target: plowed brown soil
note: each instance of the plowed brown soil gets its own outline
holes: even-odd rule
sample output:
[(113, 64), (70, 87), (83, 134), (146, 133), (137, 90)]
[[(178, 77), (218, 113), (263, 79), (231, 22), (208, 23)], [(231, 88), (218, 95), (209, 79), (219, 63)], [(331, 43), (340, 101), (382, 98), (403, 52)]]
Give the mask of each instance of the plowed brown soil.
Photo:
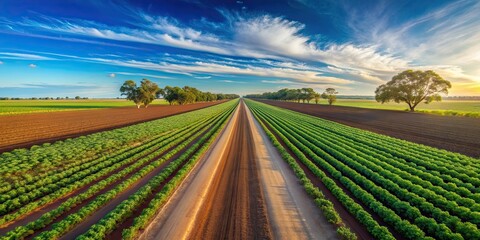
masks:
[(359, 128), (394, 137), (438, 148), (460, 153), (474, 157), (480, 157), (480, 119), (476, 118), (444, 116), (438, 116), (429, 114), (359, 108), (308, 104), (277, 101), (261, 100), (261, 102), (326, 119), (354, 127)]
[(24, 114), (20, 115), (0, 116), (0, 132), (2, 136), (0, 139), (0, 153), (18, 148), (29, 147), (33, 145), (65, 139), (126, 126), (157, 119), (203, 108), (218, 104), (224, 101), (217, 101), (176, 106), (151, 106), (147, 108), (125, 107), (94, 110), (42, 113)]
[(213, 181), (212, 189), (208, 195), (204, 205), (198, 214), (197, 222), (194, 229), (189, 237), (191, 239), (272, 239), (271, 231), (269, 225), (266, 210), (254, 155), (254, 149), (250, 127), (245, 110), (244, 104), (240, 104), (240, 108), (238, 121), (233, 132), (234, 136), (232, 140), (228, 145), (227, 154), (224, 155), (218, 174)]

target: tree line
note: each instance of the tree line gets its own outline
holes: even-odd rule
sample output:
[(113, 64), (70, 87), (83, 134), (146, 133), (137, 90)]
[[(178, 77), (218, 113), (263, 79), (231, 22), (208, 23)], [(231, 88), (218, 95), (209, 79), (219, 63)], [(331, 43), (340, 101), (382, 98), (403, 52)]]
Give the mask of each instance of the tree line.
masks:
[(201, 91), (196, 88), (188, 86), (184, 86), (183, 88), (179, 87), (166, 86), (165, 88), (161, 88), (155, 83), (147, 79), (143, 79), (138, 87), (134, 80), (126, 80), (120, 89), (120, 91), (122, 96), (126, 96), (126, 99), (134, 102), (138, 109), (142, 104), (146, 109), (153, 100), (162, 97), (171, 105), (176, 104), (183, 105), (198, 102), (208, 102), (227, 99), (233, 99), (241, 97), (235, 94), (229, 94), (205, 92)]
[(331, 106), (336, 100), (336, 95), (339, 93), (333, 88), (328, 88), (321, 94), (315, 91), (311, 88), (291, 89), (285, 88), (275, 92), (267, 92), (260, 94), (250, 94), (245, 96), (246, 98), (265, 99), (275, 100), (290, 101), (300, 102), (301, 100), (304, 104), (306, 102), (310, 103), (313, 99), (316, 104), (318, 104), (321, 98), (326, 99)]

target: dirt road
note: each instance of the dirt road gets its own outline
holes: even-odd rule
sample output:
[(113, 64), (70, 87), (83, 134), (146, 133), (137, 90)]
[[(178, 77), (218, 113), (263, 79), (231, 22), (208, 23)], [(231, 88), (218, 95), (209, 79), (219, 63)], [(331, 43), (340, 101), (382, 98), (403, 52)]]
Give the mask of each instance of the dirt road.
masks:
[(252, 140), (254, 144), (256, 160), (258, 163), (270, 223), (274, 239), (337, 239), (336, 229), (327, 222), (322, 213), (304, 190), (293, 172), (287, 163), (283, 161), (279, 153), (270, 141), (258, 122), (253, 116), (249, 109), (247, 109), (248, 120), (252, 131)]
[(0, 139), (0, 153), (12, 150), (16, 148), (22, 148), (29, 147), (33, 145), (65, 139), (126, 126), (148, 121), (203, 108), (218, 104), (225, 101), (219, 101), (217, 102), (210, 102), (170, 106), (151, 106), (147, 108), (125, 107), (91, 110), (25, 114), (5, 116), (0, 116), (0, 131), (3, 135)]
[(464, 117), (438, 116), (429, 114), (413, 113), (398, 111), (381, 110), (349, 107), (308, 104), (277, 101), (261, 100), (261, 102), (330, 120), (351, 126), (410, 141), (464, 154), (474, 157), (480, 157), (480, 118), (475, 118)]
[(332, 239), (336, 238), (335, 231), (323, 218), (317, 207), (303, 190), (289, 167), (283, 161), (255, 121), (243, 102), (221, 136), (202, 162), (195, 169), (152, 223), (139, 239)]

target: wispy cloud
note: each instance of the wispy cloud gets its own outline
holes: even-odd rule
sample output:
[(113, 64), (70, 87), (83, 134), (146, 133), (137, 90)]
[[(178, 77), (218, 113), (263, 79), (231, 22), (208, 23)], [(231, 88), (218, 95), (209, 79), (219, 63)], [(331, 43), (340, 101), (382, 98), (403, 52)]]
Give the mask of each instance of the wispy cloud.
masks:
[(110, 72), (109, 77), (114, 78), (116, 77), (116, 74), (115, 73), (111, 73)]
[(284, 80), (263, 80), (260, 82), (264, 83), (279, 84), (289, 84), (293, 83), (292, 81)]
[(117, 72), (116, 74), (129, 76), (133, 76), (148, 77), (160, 79), (171, 79), (171, 77), (158, 75), (151, 74), (139, 73), (123, 72)]
[(57, 60), (54, 58), (43, 56), (32, 54), (19, 53), (7, 52), (0, 52), (0, 58), (5, 59), (25, 60)]
[[(40, 16), (14, 21), (1, 18), (0, 22), (6, 26), (5, 33), (59, 40), (85, 42), (104, 45), (111, 44), (128, 47), (151, 45), (172, 47), (197, 52), (190, 55), (188, 51), (182, 54), (157, 55), (139, 60), (135, 56), (101, 55), (86, 57), (68, 56), (60, 54), (0, 53), (1, 59), (52, 60), (66, 58), (82, 61), (168, 73), (181, 74), (200, 79), (209, 79), (213, 76), (231, 75), (250, 76), (267, 79), (265, 83), (332, 85), (346, 88), (354, 84), (368, 84), (372, 87), (388, 80), (395, 74), (409, 68), (438, 70), (444, 77), (466, 85), (479, 83), (480, 45), (479, 16), (480, 2), (464, 0), (450, 3), (426, 14), (401, 22), (394, 23), (396, 10), (383, 1), (371, 6), (369, 12), (347, 9), (350, 14), (345, 16), (348, 25), (355, 34), (348, 40), (340, 42), (317, 37), (308, 31), (304, 23), (265, 13), (251, 13), (222, 10), (217, 11), (224, 17), (223, 21), (212, 22), (204, 18), (189, 22), (183, 22), (172, 17), (152, 15), (130, 6), (117, 6), (129, 17), (127, 26), (113, 25), (79, 19), (68, 19)], [(166, 78), (160, 75), (137, 73), (115, 72), (120, 75)], [(301, 0), (301, 5), (310, 5), (310, 1)], [(192, 56), (200, 51), (202, 56)]]
[(480, 1), (463, 0), (452, 2), (432, 11), (396, 25), (393, 20), (396, 15), (396, 9), (390, 9), (385, 5), (380, 4), (366, 14), (360, 14), (354, 11), (350, 16), (350, 26), (356, 33), (356, 40), (372, 45), (408, 60), (409, 64), (398, 69), (412, 68), (437, 70), (447, 79), (457, 82), (467, 81), (471, 84), (480, 84), (480, 71), (478, 67), (480, 63), (480, 33), (479, 29), (480, 19), (478, 12), (480, 12)]
[(35, 64), (29, 64), (28, 66), (31, 68), (35, 68), (38, 66)]
[(210, 76), (197, 76), (193, 78), (200, 79), (209, 79), (212, 77)]
[(0, 61), (0, 65), (4, 64), (4, 62), (2, 61)]
[(226, 80), (220, 80), (216, 82), (231, 83), (236, 83), (240, 84), (247, 83), (244, 81), (240, 81)]

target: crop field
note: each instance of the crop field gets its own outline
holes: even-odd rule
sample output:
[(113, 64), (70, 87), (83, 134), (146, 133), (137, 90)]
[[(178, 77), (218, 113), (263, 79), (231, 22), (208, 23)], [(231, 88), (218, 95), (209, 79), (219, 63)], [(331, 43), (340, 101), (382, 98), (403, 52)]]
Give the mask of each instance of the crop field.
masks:
[(332, 1), (310, 0), (250, 1), (155, 1), (151, 0), (69, 1), (0, 1), (0, 240), (418, 240), (480, 240), (480, 13), (480, 0), (444, 1)]
[(424, 144), (438, 148), (461, 153), (477, 158), (480, 157), (480, 118), (448, 116), (441, 116), (429, 114), (420, 114), (401, 111), (389, 111), (373, 109), (308, 104), (280, 101), (260, 100), (271, 105), (303, 113), (344, 124), (354, 127), (363, 129), (413, 142)]
[(156, 105), (145, 108), (138, 109), (134, 107), (111, 108), (80, 111), (69, 111), (42, 113), (22, 114), (0, 116), (0, 130), (3, 136), (0, 140), (0, 152), (22, 147), (28, 147), (37, 144), (81, 136), (87, 134), (130, 125), (160, 118), (176, 114), (190, 111), (218, 104), (220, 102), (205, 102), (201, 103), (171, 106), (165, 105)]
[[(134, 107), (135, 105), (131, 102), (124, 99), (89, 99), (85, 100), (0, 100), (0, 115), (6, 115), (19, 114), (43, 112), (71, 111), (74, 110), (82, 110), (99, 109), (117, 107)], [(168, 104), (164, 99), (158, 99), (152, 102), (152, 105), (164, 105)]]
[[(439, 115), (456, 116), (480, 117), (480, 100), (444, 100), (441, 102), (435, 102), (428, 104), (420, 103), (415, 111), (419, 112), (428, 113)], [(405, 111), (409, 108), (404, 104), (391, 102), (382, 104), (373, 100), (351, 99), (338, 99), (335, 105), (341, 106), (354, 107), (374, 109), (393, 110)], [(326, 105), (326, 102), (320, 103)]]
[(480, 160), (456, 153), (433, 148), (350, 127), (330, 121), (248, 100), (247, 104), (283, 157), (287, 161), (329, 221), (340, 226), (346, 225), (354, 230), (362, 239), (480, 239), (480, 174), (478, 170), (480, 166)]
[(48, 143), (28, 149), (19, 149), (0, 154), (0, 239), (93, 239), (107, 238), (112, 239), (133, 239), (144, 228), (208, 148), (225, 124), (238, 104), (238, 99), (208, 108), (131, 126), (52, 143)]
[[(294, 238), (301, 232), (302, 236), (349, 239), (480, 239), (480, 159), (450, 151), (434, 148), (438, 125), (450, 134), (440, 141), (454, 143), (460, 134), (467, 143), (476, 141), (476, 118), (464, 118), (460, 125), (471, 130), (468, 134), (452, 125), (451, 117), (419, 114), (429, 119), (404, 118), (399, 124), (392, 120), (409, 113), (388, 111), (393, 117), (380, 110), (361, 110), (359, 115), (350, 108), (309, 105), (279, 101), (236, 100), (170, 106), (153, 106), (147, 109), (125, 108), (4, 116), (0, 119), (18, 118), (12, 124), (36, 122), (40, 125), (30, 128), (5, 125), (7, 139), (15, 139), (15, 129), (24, 129), (35, 146), (24, 142), (26, 149), (7, 143), (12, 149), (0, 153), (0, 239), (228, 239), (240, 236), (245, 239), (261, 239)], [(385, 127), (383, 135), (364, 130), (373, 119), (375, 127), (389, 126), (400, 131), (409, 141), (391, 137), (396, 132)], [(414, 143), (419, 139), (417, 122), (429, 122), (431, 127), (422, 126), (427, 145)], [(111, 126), (88, 132), (74, 124), (87, 122), (92, 126)], [(359, 128), (343, 125), (337, 115), (351, 117)], [(61, 126), (64, 121), (67, 130), (73, 128), (72, 136), (66, 139)], [(114, 125), (125, 116), (136, 116), (125, 118), (127, 125)], [(43, 116), (52, 116), (59, 121), (43, 121)], [(472, 143), (470, 151), (474, 153), (478, 148)], [(298, 107), (308, 115), (294, 111)], [(51, 134), (46, 138), (42, 137), (41, 132)], [(457, 140), (458, 146), (468, 144)]]

